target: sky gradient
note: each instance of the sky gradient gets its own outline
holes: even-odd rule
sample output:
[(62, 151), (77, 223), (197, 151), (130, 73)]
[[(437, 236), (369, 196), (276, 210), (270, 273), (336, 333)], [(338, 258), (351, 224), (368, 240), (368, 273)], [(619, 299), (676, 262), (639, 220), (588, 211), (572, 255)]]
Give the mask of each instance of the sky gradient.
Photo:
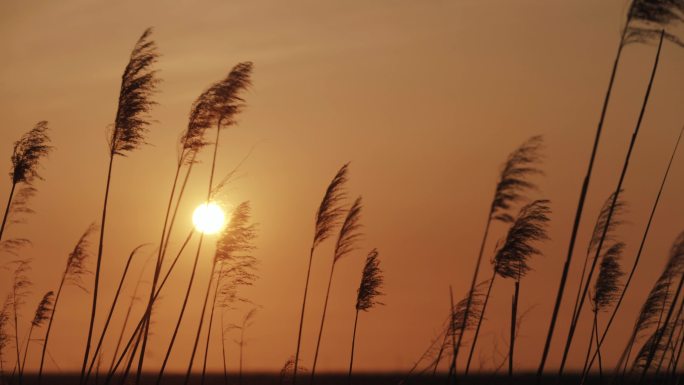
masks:
[[(553, 210), (549, 241), (541, 246), (545, 256), (530, 262), (534, 269), (522, 283), (520, 309), (526, 312), (517, 346), (516, 368), (537, 368), (566, 251), (573, 216), (625, 12), (626, 1), (399, 1), (365, 2), (180, 1), (170, 4), (163, 1), (98, 3), (83, 1), (0, 3), (0, 168), (8, 169), (13, 142), (40, 120), (48, 120), (55, 149), (44, 165), (33, 206), (37, 214), (8, 230), (8, 236), (27, 236), (34, 244), (21, 255), (33, 258), (33, 290), (24, 315), (25, 326), (41, 294), (56, 287), (68, 253), (89, 223), (99, 221), (107, 167), (106, 127), (113, 122), (121, 74), (137, 37), (150, 25), (162, 56), (158, 64), (161, 83), (147, 146), (115, 161), (104, 255), (102, 307), (108, 306), (130, 249), (158, 239), (175, 166), (177, 139), (185, 127), (191, 103), (207, 86), (223, 77), (238, 61), (254, 61), (253, 88), (246, 94), (247, 108), (221, 141), (217, 171), (220, 177), (249, 155), (225, 197), (229, 206), (250, 200), (258, 232), (259, 281), (242, 293), (261, 307), (248, 336), (246, 370), (278, 370), (294, 351), (309, 246), (313, 235), (314, 215), (328, 183), (340, 166), (351, 160), (349, 194), (364, 196), (362, 247), (337, 265), (319, 364), (322, 372), (347, 369), (356, 293), (365, 254), (378, 247), (386, 279), (384, 305), (360, 316), (355, 367), (361, 371), (408, 370), (438, 332), (449, 306), (449, 284), (458, 299), (466, 294), (500, 166), (509, 152), (533, 134), (545, 136), (545, 176), (539, 179), (540, 191), (531, 195), (550, 199)], [(619, 232), (627, 245), (625, 260), (631, 262), (682, 120), (684, 50), (665, 42), (651, 97), (624, 187), (630, 215)], [(587, 239), (601, 204), (613, 190), (642, 101), (655, 51), (653, 44), (626, 47), (609, 109), (562, 312), (547, 367), (557, 366)], [(610, 363), (616, 359), (648, 290), (662, 269), (671, 243), (684, 228), (684, 154), (676, 159), (634, 283), (603, 352)], [(61, 370), (80, 369), (83, 343), (90, 310), (90, 296), (72, 287), (66, 290), (49, 347)], [(506, 349), (512, 282), (497, 280), (473, 367), (491, 369), (503, 359), (492, 352)], [(190, 268), (192, 254), (187, 252), (155, 311), (147, 368), (159, 367)], [(332, 250), (329, 241), (315, 255), (302, 351), (302, 364), (310, 367)], [(202, 202), (210, 161), (207, 151), (192, 178), (171, 244), (178, 246), (191, 226), (191, 210)], [(184, 370), (199, 313), (200, 290), (194, 291), (177, 348), (171, 356), (170, 369)], [(569, 367), (582, 367), (590, 323), (585, 318), (576, 337)], [(208, 279), (213, 241), (203, 252), (196, 288), (203, 288)], [(496, 225), (485, 251), (487, 261), (505, 228)], [(209, 369), (221, 368), (218, 343), (210, 348)], [(134, 264), (134, 276), (140, 273), (154, 247), (150, 245)], [(6, 201), (11, 179), (0, 179), (0, 202)], [(237, 323), (249, 307), (243, 306), (225, 315)], [(235, 368), (237, 347), (231, 343), (229, 365)], [(1, 270), (2, 294), (11, 272)], [(113, 335), (105, 345), (105, 362), (112, 350)], [(113, 321), (118, 333), (123, 318), (120, 310)], [(36, 344), (28, 367), (36, 367)], [(134, 284), (128, 284), (124, 294), (131, 296)], [(492, 272), (485, 264), (482, 279)]]

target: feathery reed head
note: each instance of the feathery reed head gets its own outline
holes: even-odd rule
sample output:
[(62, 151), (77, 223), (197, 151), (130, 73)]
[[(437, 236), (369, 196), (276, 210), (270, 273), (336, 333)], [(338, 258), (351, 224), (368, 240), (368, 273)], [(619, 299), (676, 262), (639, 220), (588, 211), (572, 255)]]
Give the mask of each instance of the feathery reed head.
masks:
[(151, 68), (157, 61), (159, 56), (155, 42), (149, 39), (153, 29), (147, 28), (137, 42), (132, 51), (129, 62), (126, 67), (122, 76), (122, 80), (114, 126), (109, 141), (111, 155), (122, 155), (137, 148), (145, 142), (145, 136), (149, 122), (149, 111), (155, 103), (151, 98), (160, 80), (156, 76), (157, 72)]
[(513, 222), (513, 217), (508, 211), (513, 204), (521, 200), (525, 191), (538, 188), (533, 182), (529, 181), (529, 177), (543, 173), (537, 164), (541, 161), (542, 157), (540, 153), (543, 146), (543, 138), (540, 136), (533, 136), (510, 154), (502, 169), (490, 210), (490, 215), (492, 219), (508, 223)]
[(215, 255), (215, 261), (217, 262), (230, 260), (238, 255), (238, 254), (248, 252), (254, 249), (253, 241), (256, 236), (256, 226), (253, 224), (249, 224), (250, 218), (250, 204), (248, 200), (239, 204), (232, 212), (230, 221), (221, 234), (217, 242), (217, 247)]
[(0, 252), (7, 253), (11, 255), (17, 256), (20, 249), (31, 244), (31, 240), (24, 238), (9, 238), (7, 239), (3, 239), (0, 243)]
[(548, 239), (546, 227), (549, 220), (550, 209), (548, 200), (535, 200), (522, 208), (508, 232), (504, 242), (497, 252), (494, 259), (496, 273), (505, 278), (513, 278), (518, 280), (524, 276), (530, 269), (528, 262), (529, 258), (542, 253), (533, 244), (534, 242), (541, 241)]
[(668, 26), (677, 25), (681, 26), (684, 22), (684, 1), (680, 0), (633, 0), (630, 6), (627, 17), (628, 26), (623, 44), (636, 43), (642, 43), (654, 40), (659, 37), (662, 31), (665, 38), (680, 46), (684, 46), (684, 41), (679, 37), (675, 35), (664, 31)]
[(244, 108), (244, 99), (239, 95), (251, 86), (251, 75), (254, 65), (250, 62), (244, 62), (236, 65), (224, 79), (213, 84), (198, 97), (192, 106), (187, 129), (181, 138), (180, 161), (188, 163), (194, 162), (197, 153), (204, 147), (210, 143), (205, 137), (205, 133), (211, 126), (220, 124), (226, 126), (235, 124), (237, 115)]
[[(450, 336), (453, 330), (458, 335), (466, 330), (470, 329), (476, 325), (482, 310), (484, 299), (484, 287), (489, 284), (489, 280), (478, 283), (475, 287), (474, 290), (456, 304), (452, 310), (450, 322), (454, 322), (452, 326), (450, 323), (448, 332)], [(467, 313), (467, 319), (465, 319), (466, 315), (466, 309), (468, 305), (469, 296), (470, 298), (470, 307)]]
[[(283, 366), (280, 371), (280, 379), (279, 383), (282, 384), (291, 383), (292, 381), (291, 377), (295, 367), (295, 356), (290, 356)], [(306, 373), (307, 369), (301, 364), (296, 366), (299, 373)]]
[(24, 304), (24, 300), (30, 292), (30, 288), (32, 284), (28, 276), (28, 272), (31, 270), (30, 259), (21, 259), (11, 262), (16, 265), (13, 277), (13, 283), (11, 295), (12, 295), (12, 304), (15, 309)]
[(20, 183), (31, 184), (34, 179), (42, 179), (38, 172), (38, 168), (40, 160), (49, 154), (52, 149), (50, 145), (50, 139), (47, 133), (48, 129), (47, 121), (40, 121), (31, 130), (26, 133), (17, 141), (14, 144), (13, 152), (11, 157), (12, 167), (10, 175), (14, 184)]
[[(602, 207), (594, 227), (590, 240), (587, 254), (594, 253), (600, 242), (605, 230), (605, 236), (604, 241), (613, 241), (615, 232), (618, 226), (624, 223), (621, 217), (625, 213), (627, 204), (619, 196), (615, 201), (616, 194), (614, 191), (605, 202)], [(608, 223), (608, 218), (614, 199), (615, 203), (612, 214), (610, 217), (610, 223)], [(622, 189), (619, 193), (622, 194)]]
[(7, 330), (8, 325), (9, 325), (12, 300), (11, 299), (11, 294), (8, 294), (0, 310), (0, 362), (2, 359), (2, 352), (9, 342), (10, 336)]
[[(652, 351), (654, 353), (653, 360), (657, 362), (665, 355), (668, 348), (666, 339), (661, 337), (670, 333), (671, 325), (667, 324), (659, 327), (650, 335), (639, 350), (633, 362), (632, 369), (644, 369), (648, 360), (649, 354), (650, 356)], [(656, 345), (656, 340), (659, 340), (657, 346)]]
[(379, 265), (380, 264), (378, 249), (374, 249), (367, 255), (363, 271), (361, 283), (357, 293), (356, 309), (359, 310), (367, 311), (377, 304), (383, 305), (383, 303), (376, 300), (376, 297), (384, 294), (379, 290), (383, 287), (384, 278)]
[(53, 309), (54, 301), (54, 291), (49, 291), (44, 295), (39, 304), (36, 310), (32, 323), (33, 327), (40, 327), (44, 322), (50, 318)]
[(335, 247), (333, 263), (335, 263), (340, 259), (352, 251), (357, 247), (356, 242), (360, 239), (362, 235), (360, 232), (362, 226), (360, 222), (362, 203), (361, 197), (358, 197), (354, 202), (352, 206), (349, 210), (340, 230), (337, 242)]
[(618, 298), (621, 287), (620, 279), (624, 274), (621, 268), (620, 261), (625, 244), (621, 242), (617, 242), (607, 249), (602, 258), (598, 276), (595, 285), (593, 299), (594, 310), (597, 311), (605, 310)]
[(86, 265), (86, 261), (90, 255), (89, 249), (90, 245), (90, 238), (97, 228), (97, 227), (94, 223), (89, 225), (79, 239), (68, 257), (64, 276), (65, 281), (74, 285), (87, 292), (89, 291), (82, 281), (82, 277), (90, 273)]
[(314, 248), (328, 238), (334, 230), (336, 226), (338, 226), (344, 211), (342, 204), (346, 197), (345, 186), (348, 179), (348, 171), (349, 163), (346, 163), (340, 168), (328, 187), (316, 214), (315, 233), (312, 248)]
[(659, 317), (666, 307), (669, 306), (672, 282), (674, 278), (684, 273), (684, 231), (676, 239), (671, 248), (668, 261), (663, 271), (651, 290), (646, 300), (642, 306), (634, 328), (636, 333), (640, 332), (651, 327), (658, 322)]

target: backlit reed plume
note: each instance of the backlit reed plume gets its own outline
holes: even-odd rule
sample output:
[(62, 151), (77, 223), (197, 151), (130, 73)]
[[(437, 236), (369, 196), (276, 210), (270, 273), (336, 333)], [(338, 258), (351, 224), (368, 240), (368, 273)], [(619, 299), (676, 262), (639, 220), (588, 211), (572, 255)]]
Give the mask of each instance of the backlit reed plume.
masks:
[(24, 354), (18, 377), (23, 378), (28, 351), (34, 329), (39, 327), (45, 323), (50, 318), (53, 309), (54, 295), (54, 291), (48, 291), (43, 297), (39, 303), (35, 312), (26, 340), (24, 348)]
[(158, 84), (157, 72), (152, 68), (158, 59), (156, 44), (151, 38), (152, 29), (148, 28), (137, 41), (131, 53), (129, 61), (123, 72), (115, 120), (108, 137), (109, 151), (109, 161), (101, 221), (95, 272), (95, 277), (91, 313), (82, 366), (80, 382), (82, 383), (89, 357), (97, 308), (100, 275), (104, 245), (104, 236), (106, 228), (106, 218), (111, 181), (113, 161), (116, 156), (124, 156), (144, 144), (149, 124), (149, 112), (155, 103), (152, 98)]
[[(681, 296), (684, 285), (684, 232), (675, 240), (670, 252), (670, 264), (678, 267), (675, 268), (666, 267), (666, 270), (673, 270), (673, 276), (668, 278), (668, 286), (672, 287), (676, 282), (677, 284), (671, 299), (665, 301), (660, 321), (652, 337), (649, 338), (650, 349), (643, 360), (640, 353), (635, 362), (635, 366), (643, 368), (639, 380), (639, 384), (643, 383), (648, 372), (654, 360), (662, 360), (668, 347), (664, 342), (663, 338), (673, 326), (671, 323), (675, 308)], [(663, 314), (667, 315), (662, 319)]]
[[(479, 271), (485, 247), (487, 243), (490, 227), (493, 221), (498, 221), (510, 224), (513, 220), (513, 215), (509, 212), (513, 206), (523, 200), (526, 192), (537, 189), (536, 184), (529, 179), (543, 173), (538, 166), (542, 159), (541, 152), (543, 145), (543, 140), (541, 136), (532, 136), (509, 155), (501, 170), (487, 218), (473, 275), (471, 280), (469, 292), (473, 292), (479, 276)], [(479, 333), (478, 327), (471, 346), (464, 374), (468, 375)], [(459, 334), (457, 343), (455, 347), (455, 359), (457, 359), (464, 334)], [(467, 301), (465, 310), (467, 314), (471, 306)]]
[(636, 143), (650, 95), (658, 66), (664, 35), (661, 33), (659, 42), (648, 84), (634, 130), (633, 131), (617, 185), (611, 206), (606, 218), (606, 224), (603, 229), (601, 237), (596, 245), (595, 255), (586, 280), (576, 311), (571, 320), (570, 326), (563, 354), (560, 365), (559, 374), (562, 375), (573, 339), (576, 328), (579, 322), (584, 302), (588, 295), (589, 285), (598, 262), (599, 256), (606, 238), (612, 218), (615, 212), (615, 207), (618, 201), (628, 169), (631, 157)]
[[(20, 139), (14, 143), (11, 159), (12, 166), (9, 175), (11, 179), (11, 186), (0, 229), (0, 241), (2, 241), (5, 228), (10, 217), (31, 212), (28, 201), (36, 192), (33, 184), (36, 179), (42, 179), (39, 170), (40, 161), (48, 155), (52, 148), (48, 134), (48, 126), (46, 121), (40, 121), (29, 131), (22, 135)], [(27, 243), (26, 239), (15, 239), (14, 242), (0, 244), (3, 249), (13, 250)], [(21, 188), (18, 192), (17, 187)], [(19, 217), (14, 219), (18, 221)]]
[(514, 355), (517, 315), (521, 281), (530, 270), (529, 259), (542, 254), (535, 244), (548, 239), (547, 229), (550, 211), (548, 200), (536, 200), (522, 207), (510, 228), (502, 245), (495, 255), (494, 262), (496, 273), (503, 278), (510, 278), (514, 280), (514, 291), (511, 318), (511, 330), (509, 346), (509, 376), (512, 376)]
[(254, 322), (254, 317), (256, 316), (257, 308), (252, 308), (244, 317), (240, 325), (235, 327), (240, 330), (240, 338), (236, 342), (239, 347), (239, 365), (238, 384), (242, 385), (243, 381), (244, 350), (244, 348), (246, 345), (245, 334), (248, 328), (252, 326)]
[(348, 171), (349, 163), (346, 163), (340, 168), (327, 188), (316, 214), (315, 228), (313, 240), (311, 244), (304, 290), (297, 340), (297, 345), (295, 355), (295, 360), (292, 371), (293, 377), (292, 383), (296, 385), (299, 363), (299, 358), (304, 319), (313, 255), (317, 246), (327, 239), (338, 226), (344, 214), (343, 202), (346, 198), (345, 186), (348, 179)]
[(590, 298), (592, 307), (593, 317), (592, 329), (589, 338), (588, 348), (583, 371), (586, 371), (589, 357), (591, 353), (594, 342), (596, 342), (596, 349), (599, 361), (599, 372), (602, 376), (603, 368), (598, 336), (599, 330), (599, 314), (608, 310), (619, 298), (622, 286), (620, 280), (624, 274), (620, 263), (625, 245), (623, 242), (616, 242), (605, 251), (602, 255), (598, 275), (594, 285), (593, 293)]
[(483, 281), (476, 285), (473, 291), (471, 291), (462, 299), (454, 305), (453, 302), (453, 295), (451, 292), (451, 308), (450, 319), (446, 332), (449, 336), (444, 340), (451, 343), (452, 353), (450, 366), (448, 374), (449, 378), (456, 382), (457, 347), (462, 335), (467, 331), (475, 327), (481, 314), (484, 298), (483, 293), (483, 289), (488, 283), (488, 281)]
[[(633, 0), (630, 5), (622, 30), (602, 106), (590, 157), (588, 162), (587, 171), (584, 177), (573, 224), (566, 258), (563, 268), (559, 286), (539, 367), (537, 373), (538, 378), (542, 376), (550, 348), (563, 296), (572, 259), (574, 247), (591, 178), (594, 164), (605, 119), (623, 48), (631, 42), (644, 42), (660, 34), (662, 44), (662, 38), (665, 34), (665, 27), (672, 23), (681, 22), (684, 9), (684, 4), (679, 0)], [(680, 41), (667, 33), (668, 39), (681, 45)], [(566, 343), (569, 351), (570, 338)]]
[(211, 287), (215, 278), (217, 282), (208, 322), (208, 330), (205, 348), (201, 382), (204, 383), (206, 372), (206, 363), (213, 322), (214, 312), (218, 301), (222, 307), (228, 307), (238, 296), (238, 287), (252, 285), (256, 278), (255, 272), (257, 261), (250, 253), (255, 249), (253, 242), (256, 236), (256, 225), (250, 223), (251, 211), (249, 202), (242, 202), (232, 212), (230, 222), (218, 239), (210, 278), (205, 293), (205, 298), (186, 376), (190, 376), (204, 321)]
[(356, 335), (359, 311), (368, 311), (376, 305), (383, 305), (377, 299), (378, 296), (383, 295), (381, 291), (383, 285), (384, 279), (380, 264), (378, 249), (374, 249), (367, 255), (362, 274), (362, 276), (359, 288), (357, 291), (357, 299), (355, 309), (355, 318), (352, 337), (351, 352), (350, 362), (348, 376), (348, 383), (351, 383), (352, 370), (353, 365)]
[(623, 364), (626, 365), (628, 361), (634, 346), (638, 339), (644, 332), (654, 329), (657, 331), (663, 325), (662, 320), (668, 308), (672, 303), (672, 283), (681, 276), (684, 271), (684, 233), (681, 233), (675, 241), (671, 249), (666, 265), (661, 274), (654, 284), (646, 300), (642, 306), (627, 344), (617, 364), (615, 373), (620, 373), (622, 370), (624, 376)]
[(317, 362), (328, 305), (333, 275), (337, 262), (342, 258), (357, 248), (357, 243), (363, 234), (360, 231), (362, 226), (360, 222), (362, 209), (362, 199), (358, 196), (347, 213), (345, 219), (341, 227), (334, 250), (333, 258), (327, 287), (325, 299), (316, 346), (311, 372), (310, 385), (313, 385), (314, 381)]
[[(219, 143), (220, 133), (223, 128), (235, 125), (237, 121), (236, 116), (244, 107), (244, 101), (240, 95), (251, 86), (251, 76), (254, 65), (250, 62), (244, 62), (236, 65), (228, 75), (227, 79), (212, 86), (213, 104), (211, 115), (215, 121), (216, 129), (210, 174), (207, 187), (206, 204), (211, 200), (214, 183), (214, 176)], [(183, 318), (189, 296), (194, 282), (197, 265), (201, 251), (204, 234), (202, 233), (199, 238), (190, 278), (181, 310), (170, 342), (157, 378), (157, 384), (161, 381), (181, 323)], [(142, 364), (144, 359), (146, 340), (149, 328), (149, 315), (152, 309), (153, 299), (148, 304), (146, 326), (143, 333), (144, 337), (138, 365), (136, 384), (140, 384), (140, 376), (142, 372)], [(155, 290), (150, 293), (152, 298)]]
[(649, 232), (668, 177), (684, 131), (684, 125), (680, 131), (674, 146), (655, 198), (641, 239), (640, 244), (629, 273), (615, 305), (613, 309), (599, 341), (597, 350), (593, 355), (584, 373), (581, 383), (583, 384), (597, 357), (598, 352), (604, 341), (610, 329), (629, 287), (633, 277), (639, 264), (644, 247), (648, 238)]
[(91, 274), (87, 266), (87, 261), (90, 257), (90, 244), (93, 234), (97, 229), (96, 225), (90, 224), (81, 236), (67, 258), (66, 265), (61, 277), (52, 306), (51, 315), (49, 319), (42, 348), (40, 363), (38, 374), (38, 384), (41, 383), (46, 352), (48, 347), (50, 334), (61, 296), (63, 288), (67, 285), (72, 285), (79, 288), (87, 293), (89, 291), (83, 281), (83, 276)]
[[(16, 353), (16, 369), (19, 374), (22, 370), (19, 337), (19, 310), (25, 303), (26, 297), (30, 294), (30, 290), (32, 283), (27, 275), (31, 269), (29, 258), (20, 260), (13, 261), (12, 264), (16, 265), (13, 275), (12, 286), (10, 294), (11, 308), (13, 323), (14, 341)], [(22, 379), (20, 375), (18, 384), (22, 385)]]

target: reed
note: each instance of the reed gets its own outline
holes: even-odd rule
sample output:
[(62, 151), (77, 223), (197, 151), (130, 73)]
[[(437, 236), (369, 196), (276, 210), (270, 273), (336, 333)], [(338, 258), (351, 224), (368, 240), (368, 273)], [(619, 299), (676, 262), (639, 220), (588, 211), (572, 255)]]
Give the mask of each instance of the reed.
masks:
[(348, 179), (348, 173), (349, 163), (345, 163), (338, 171), (327, 188), (316, 214), (314, 235), (310, 249), (301, 310), (297, 340), (297, 344), (292, 372), (293, 379), (291, 383), (296, 384), (299, 365), (299, 359), (305, 312), (312, 264), (314, 252), (317, 246), (331, 236), (334, 231), (339, 225), (344, 214), (344, 210), (342, 204), (346, 198), (345, 185)]
[(38, 305), (31, 323), (24, 348), (23, 359), (19, 371), (19, 382), (22, 382), (28, 353), (29, 346), (31, 341), (34, 329), (39, 327), (45, 323), (51, 316), (51, 313), (53, 309), (54, 292), (48, 291), (42, 298)]
[(348, 211), (339, 233), (335, 247), (326, 293), (314, 357), (310, 378), (310, 385), (313, 385), (315, 377), (316, 366), (318, 358), (323, 331), (329, 300), (329, 296), (335, 267), (338, 261), (356, 249), (358, 240), (362, 237), (360, 221), (362, 209), (362, 199), (358, 196)]
[(241, 385), (243, 384), (243, 376), (244, 354), (244, 348), (246, 344), (245, 335), (246, 331), (249, 327), (253, 325), (255, 316), (258, 308), (253, 308), (245, 314), (240, 325), (235, 327), (240, 330), (240, 339), (236, 341), (239, 347), (239, 365), (238, 384)]
[[(13, 325), (14, 342), (16, 354), (16, 365), (15, 363), (16, 372), (21, 373), (22, 369), (22, 361), (20, 352), (19, 331), (19, 310), (25, 303), (25, 299), (30, 293), (30, 289), (33, 282), (29, 279), (28, 274), (31, 269), (30, 262), (32, 261), (28, 259), (21, 259), (11, 262), (15, 266), (13, 274), (12, 285), (10, 296), (10, 306)], [(18, 384), (22, 385), (22, 378), (20, 374), (18, 380)]]
[[(541, 136), (532, 136), (509, 155), (501, 170), (487, 218), (484, 234), (481, 243), (469, 292), (474, 292), (474, 288), (477, 281), (484, 251), (489, 234), (490, 227), (493, 221), (498, 221), (509, 225), (514, 219), (510, 211), (512, 206), (524, 199), (524, 194), (528, 191), (537, 189), (537, 185), (530, 180), (532, 176), (543, 174), (538, 165), (541, 160), (540, 152), (543, 145), (543, 140)], [(464, 374), (468, 375), (483, 319), (484, 310), (478, 319), (475, 334), (472, 341)], [(455, 355), (457, 359), (463, 336), (460, 334), (455, 349)], [(470, 304), (466, 303), (466, 314), (470, 309)], [(493, 285), (493, 279), (488, 282)], [(483, 310), (487, 308), (485, 303)]]
[(357, 298), (355, 308), (355, 317), (352, 337), (351, 352), (348, 376), (348, 384), (351, 384), (355, 345), (358, 320), (359, 312), (362, 311), (366, 312), (377, 305), (382, 305), (383, 303), (378, 301), (377, 297), (384, 294), (381, 291), (384, 281), (383, 273), (380, 267), (379, 252), (374, 248), (366, 257), (359, 288), (357, 291)]
[(159, 82), (156, 71), (152, 67), (157, 62), (158, 56), (155, 42), (150, 40), (152, 29), (148, 28), (137, 41), (133, 49), (128, 63), (123, 74), (114, 124), (108, 136), (109, 152), (109, 160), (100, 228), (91, 313), (79, 383), (83, 383), (88, 362), (97, 311), (100, 275), (104, 246), (104, 236), (106, 228), (106, 218), (112, 173), (113, 163), (116, 156), (124, 156), (144, 144), (149, 124), (149, 112), (155, 103), (151, 98)]
[(54, 319), (57, 311), (63, 288), (67, 285), (72, 285), (82, 290), (87, 293), (89, 291), (83, 281), (83, 276), (90, 274), (86, 261), (90, 258), (90, 254), (89, 250), (91, 237), (97, 228), (94, 224), (90, 224), (79, 238), (69, 255), (68, 255), (65, 268), (62, 274), (52, 306), (51, 316), (49, 318), (42, 349), (37, 382), (40, 385), (42, 380), (45, 358), (48, 346)]

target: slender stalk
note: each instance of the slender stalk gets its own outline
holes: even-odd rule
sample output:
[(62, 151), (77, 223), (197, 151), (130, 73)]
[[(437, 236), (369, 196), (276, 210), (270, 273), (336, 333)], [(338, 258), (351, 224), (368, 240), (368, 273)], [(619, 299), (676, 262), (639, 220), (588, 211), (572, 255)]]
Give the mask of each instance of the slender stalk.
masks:
[(517, 312), (519, 296), (520, 281), (518, 279), (515, 283), (514, 295), (512, 299), (511, 326), (510, 334), (509, 355), (508, 359), (509, 365), (508, 371), (509, 377), (513, 377), (513, 370), (514, 352), (516, 332), (517, 316)]
[(309, 285), (312, 262), (314, 251), (314, 246), (312, 245), (310, 252), (305, 283), (304, 293), (302, 303), (297, 341), (297, 346), (295, 356), (294, 366), (293, 371), (293, 385), (296, 385), (299, 358), (300, 350), (304, 319), (307, 298)]
[(598, 337), (598, 332), (599, 328), (598, 323), (598, 314), (599, 313), (595, 312), (594, 317), (594, 323), (593, 327), (594, 331), (595, 339), (597, 346), (597, 351), (599, 366), (599, 375), (600, 381), (602, 384), (603, 380), (603, 370), (602, 359), (601, 355), (600, 348), (598, 345), (599, 340)]
[(85, 351), (79, 382), (81, 384), (83, 384), (86, 368), (88, 361), (93, 333), (94, 324), (96, 315), (100, 273), (102, 260), (105, 230), (107, 209), (112, 173), (112, 167), (115, 153), (113, 148), (110, 153), (105, 192), (100, 229), (100, 233), (96, 266), (92, 305)]
[(10, 210), (12, 201), (16, 186), (17, 183), (13, 183), (11, 188), (6, 207), (3, 217), (2, 223), (0, 226), (0, 240), (2, 240), (2, 238), (8, 217)]
[[(13, 306), (14, 328), (15, 341), (16, 353), (16, 365), (19, 372), (22, 370), (21, 364), (20, 351), (19, 335), (18, 324), (18, 301), (16, 293), (16, 286), (13, 289)], [(19, 385), (23, 384), (22, 383), (22, 379), (19, 375), (18, 381)]]
[(601, 238), (597, 246), (595, 256), (587, 278), (577, 312), (571, 324), (559, 370), (559, 375), (562, 375), (576, 328), (588, 290), (591, 279), (596, 266), (599, 259), (599, 255), (605, 240), (611, 218), (626, 175), (633, 150), (641, 126), (652, 88), (659, 61), (664, 34), (664, 30), (662, 30), (660, 39), (649, 82), (639, 116), (629, 146), (617, 186), (614, 194), (612, 203), (606, 221)]
[(479, 334), (484, 318), (485, 313), (490, 296), (494, 281), (497, 275), (495, 270), (493, 270), (492, 278), (490, 280), (488, 288), (485, 297), (483, 305), (482, 310), (479, 316), (475, 332), (468, 357), (464, 375), (467, 376), (469, 372), (470, 367), (474, 353)]
[(354, 323), (352, 339), (351, 352), (349, 369), (348, 376), (348, 384), (351, 385), (352, 374), (354, 355), (355, 343), (357, 327), (359, 311), (360, 310), (356, 309), (355, 319)]
[(34, 328), (34, 325), (32, 324), (29, 330), (29, 331), (24, 349), (24, 352), (22, 362), (19, 369), (19, 380), (20, 384), (22, 382), (24, 373), (27, 355), (29, 346)]
[(315, 353), (311, 372), (310, 381), (309, 385), (313, 385), (314, 383), (315, 373), (316, 367), (320, 346), (321, 339), (323, 331), (324, 324), (326, 316), (333, 275), (334, 272), (335, 262), (333, 262), (330, 272), (326, 293), (319, 331), (317, 341)]
[[(669, 334), (667, 342), (665, 345), (666, 347), (666, 352), (670, 349), (677, 326), (678, 323), (681, 318), (683, 308), (684, 304), (684, 301), (682, 301), (678, 309), (677, 314), (674, 319), (672, 326), (669, 331)], [(666, 354), (663, 354), (663, 357), (659, 360), (658, 365), (656, 369), (655, 375), (657, 376), (659, 373), (663, 363), (666, 357)], [(674, 302), (671, 306), (675, 306)]]
[(121, 345), (130, 317), (135, 301), (138, 291), (139, 286), (141, 282), (144, 270), (143, 270), (137, 280), (136, 285), (133, 291), (133, 295), (131, 296), (131, 300), (127, 309), (122, 326), (121, 331), (117, 340), (116, 346), (113, 354), (111, 363), (108, 373), (113, 368), (120, 349)]
[(242, 385), (243, 381), (243, 355), (244, 339), (245, 325), (243, 322), (243, 327), (241, 328), (241, 332), (239, 348), (239, 385)]
[[(615, 318), (625, 296), (639, 263), (654, 217), (672, 165), (680, 143), (684, 129), (684, 125), (680, 132), (671, 155), (650, 213), (639, 247), (629, 274), (615, 306), (599, 341), (598, 348), (601, 347)], [(597, 353), (595, 353), (590, 362), (589, 366), (583, 375), (582, 385), (586, 379), (587, 373), (591, 368), (596, 357)]]
[(444, 333), (444, 337), (436, 358), (434, 364), (432, 376), (434, 377), (435, 376), (441, 360), (441, 358), (444, 352), (445, 347), (447, 343), (449, 335), (449, 333)]
[(589, 341), (585, 358), (585, 360), (583, 368), (583, 374), (587, 369), (588, 364), (591, 356), (592, 347), (593, 347), (594, 336), (596, 325), (594, 322), (592, 325), (592, 329), (590, 334)]
[(619, 62), (624, 44), (623, 44), (627, 29), (627, 22), (623, 29), (617, 53), (614, 61), (597, 128), (593, 146), (588, 165), (587, 171), (583, 181), (574, 220), (566, 258), (562, 272), (558, 290), (542, 355), (537, 372), (537, 382), (541, 380), (555, 329), (556, 323), (563, 297), (569, 271), (572, 260), (576, 239), (590, 182), (603, 126)]
[(114, 297), (111, 305), (102, 331), (96, 347), (92, 355), (92, 359), (84, 379), (84, 383), (87, 383), (101, 348), (103, 341), (111, 320), (117, 303), (131, 263), (134, 255), (143, 245), (137, 247), (130, 253), (128, 258)]
[(465, 331), (471, 305), (472, 305), (472, 293), (474, 292), (485, 247), (492, 220), (492, 211), (491, 209), (486, 223), (483, 237), (481, 243), (475, 268), (471, 282), (467, 301), (464, 313), (462, 325), (460, 327), (461, 332), (459, 333), (458, 340), (454, 347), (454, 353), (452, 359), (452, 365), (454, 368), (454, 383), (456, 375), (455, 369), (459, 351)]
[[(213, 297), (212, 305), (210, 314), (209, 319), (208, 331), (206, 340), (203, 364), (201, 381), (201, 385), (203, 385), (205, 381), (207, 361), (209, 352), (209, 345), (210, 341), (215, 309), (216, 305), (220, 281), (221, 280), (217, 279)], [(221, 264), (221, 268), (219, 270), (218, 277), (222, 276), (224, 264)]]
[(225, 311), (221, 311), (221, 341), (222, 353), (223, 369), (224, 381), (224, 385), (228, 385), (228, 380), (227, 359), (227, 355), (225, 345), (225, 330), (224, 315)]
[(48, 321), (48, 325), (43, 344), (39, 369), (38, 374), (37, 384), (40, 385), (42, 380), (42, 376), (43, 372), (45, 355), (47, 350), (50, 334), (53, 322), (58, 305), (61, 293), (65, 282), (66, 272), (62, 277), (56, 294), (50, 319)]
[(451, 382), (452, 375), (453, 373), (453, 383), (456, 384), (456, 358), (455, 360), (456, 352), (456, 332), (455, 308), (453, 296), (453, 290), (451, 284), (449, 288), (450, 294), (450, 303), (451, 307), (450, 312), (450, 325), (452, 341), (452, 348), (453, 350), (452, 355), (452, 359), (448, 375), (448, 382)]
[[(207, 305), (211, 290), (210, 290), (213, 283), (216, 267), (216, 262), (213, 262), (210, 278), (206, 288), (205, 293), (203, 304), (196, 335), (186, 374), (184, 382), (185, 385), (189, 384), (192, 371), (193, 364), (200, 338), (205, 316)], [(204, 376), (201, 377), (204, 379)]]

